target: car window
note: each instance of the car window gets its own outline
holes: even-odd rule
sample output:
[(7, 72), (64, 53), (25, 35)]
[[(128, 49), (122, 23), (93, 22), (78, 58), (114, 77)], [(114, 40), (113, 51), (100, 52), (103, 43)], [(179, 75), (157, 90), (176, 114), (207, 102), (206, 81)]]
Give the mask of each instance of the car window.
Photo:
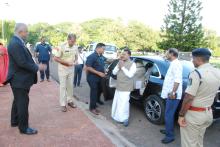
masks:
[(93, 45), (90, 45), (89, 47), (89, 51), (93, 51)]
[(151, 76), (158, 77), (160, 76), (159, 70), (158, 69), (155, 63), (153, 67), (152, 66)]
[[(151, 76), (158, 77), (160, 77), (160, 73), (158, 69), (156, 64), (154, 63), (152, 64), (154, 64), (151, 71)], [(143, 62), (143, 64), (145, 68), (148, 63), (153, 63), (150, 61), (145, 60), (138, 58), (137, 58), (133, 60), (135, 61), (133, 62), (140, 62), (141, 59), (142, 64)]]
[(105, 47), (105, 51), (117, 52), (116, 51), (116, 47), (115, 46), (107, 45)]

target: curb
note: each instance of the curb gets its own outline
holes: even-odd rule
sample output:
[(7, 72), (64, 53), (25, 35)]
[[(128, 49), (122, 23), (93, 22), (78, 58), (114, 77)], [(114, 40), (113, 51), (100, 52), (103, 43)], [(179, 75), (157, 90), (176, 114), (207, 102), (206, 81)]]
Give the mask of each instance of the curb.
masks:
[[(78, 109), (79, 107), (87, 117), (94, 123), (96, 127), (102, 131), (106, 137), (108, 137), (115, 146), (120, 147), (135, 147), (135, 145), (127, 140), (124, 136), (122, 136), (116, 126), (112, 123), (107, 120), (106, 117), (102, 116), (103, 115), (96, 116), (90, 113), (88, 109), (88, 105), (83, 102), (79, 101), (79, 97), (78, 97), (74, 95), (74, 101), (77, 105)], [(53, 79), (55, 83), (59, 85), (58, 81), (57, 81), (51, 76)]]

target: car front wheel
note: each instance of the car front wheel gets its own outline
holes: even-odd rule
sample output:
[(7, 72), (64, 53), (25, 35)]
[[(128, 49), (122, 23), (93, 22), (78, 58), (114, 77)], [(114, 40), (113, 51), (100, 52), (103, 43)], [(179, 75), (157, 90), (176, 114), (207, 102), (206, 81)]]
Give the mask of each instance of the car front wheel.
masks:
[(145, 114), (148, 120), (154, 124), (155, 124), (159, 125), (164, 123), (165, 107), (165, 103), (163, 99), (156, 95), (152, 95), (148, 96), (145, 100), (144, 104)]

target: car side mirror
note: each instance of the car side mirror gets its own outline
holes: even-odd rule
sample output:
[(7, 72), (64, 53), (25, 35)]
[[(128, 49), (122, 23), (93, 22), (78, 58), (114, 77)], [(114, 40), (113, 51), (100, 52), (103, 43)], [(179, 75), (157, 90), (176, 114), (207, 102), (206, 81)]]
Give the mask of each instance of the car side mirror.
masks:
[(165, 79), (164, 75), (161, 75), (161, 79), (164, 80)]

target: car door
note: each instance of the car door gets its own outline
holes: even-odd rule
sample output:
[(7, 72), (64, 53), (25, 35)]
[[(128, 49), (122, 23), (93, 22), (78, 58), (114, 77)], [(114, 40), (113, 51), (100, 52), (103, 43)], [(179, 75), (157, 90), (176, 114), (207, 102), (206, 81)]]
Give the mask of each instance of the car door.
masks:
[[(143, 64), (143, 68), (144, 67), (146, 71), (145, 72), (144, 79), (141, 80), (141, 82), (143, 82), (144, 86), (143, 88), (137, 89), (133, 89), (135, 90), (131, 92), (131, 96), (132, 98), (137, 100), (141, 99), (143, 94), (145, 93), (146, 89), (146, 88), (148, 85), (150, 78), (153, 78), (159, 76), (159, 71), (157, 67), (154, 62), (153, 62), (150, 60), (148, 60), (144, 58), (140, 58), (136, 57), (138, 58), (133, 58), (133, 60), (136, 64), (139, 63)], [(140, 82), (140, 80), (136, 81), (135, 79), (134, 81), (134, 87)], [(139, 66), (137, 66), (137, 69), (136, 74), (139, 75), (138, 71), (142, 72), (142, 70), (138, 70)], [(149, 69), (149, 64), (151, 64), (150, 68)], [(136, 76), (135, 74), (134, 78)], [(136, 83), (137, 81), (138, 83)]]
[(107, 67), (106, 72), (106, 76), (107, 77), (103, 78), (103, 82), (101, 83), (103, 83), (102, 88), (103, 86), (103, 93), (105, 100), (109, 100), (113, 99), (115, 90), (116, 82), (116, 80), (117, 76), (114, 76), (112, 73), (117, 64), (118, 64), (119, 60), (115, 60)]
[(212, 106), (213, 112), (213, 116), (216, 120), (216, 118), (220, 118), (220, 87), (216, 95), (214, 102)]

